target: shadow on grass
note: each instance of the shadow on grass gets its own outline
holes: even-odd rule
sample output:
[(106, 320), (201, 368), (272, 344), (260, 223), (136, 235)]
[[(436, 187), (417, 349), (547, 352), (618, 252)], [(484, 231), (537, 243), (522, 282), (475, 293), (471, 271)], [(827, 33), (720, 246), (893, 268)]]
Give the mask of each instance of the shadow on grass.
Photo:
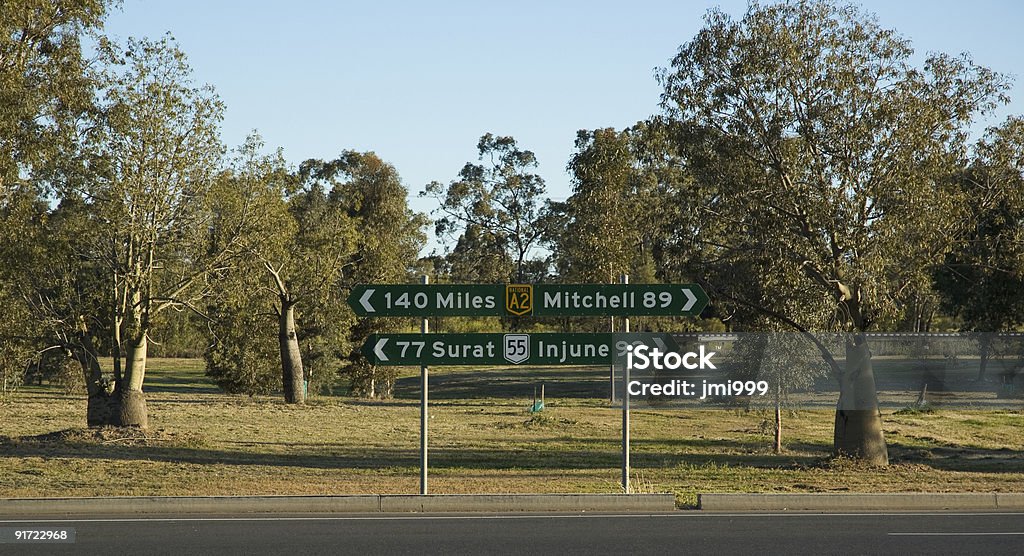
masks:
[(145, 386), (146, 393), (161, 393), (200, 394), (218, 394), (223, 392), (217, 386), (211, 383), (195, 382), (193, 377), (188, 377), (189, 381), (184, 381), (180, 377), (173, 375), (164, 375), (155, 374), (146, 377)]
[[(213, 464), (276, 467), (300, 467), (322, 469), (371, 469), (418, 466), (419, 454), (417, 447), (397, 448), (344, 446), (336, 444), (314, 445), (289, 445), (290, 454), (274, 454), (179, 446), (123, 446), (91, 442), (17, 441), (2, 439), (0, 445), (5, 456), (165, 462), (209, 465)], [(565, 449), (557, 449), (558, 438), (538, 438), (514, 448), (431, 448), (431, 468), (561, 470), (615, 468), (620, 465), (621, 454), (614, 440), (588, 439), (573, 441), (575, 446)], [(646, 445), (655, 448), (664, 443), (656, 441), (638, 441), (632, 457), (635, 464), (650, 467), (700, 466), (789, 467), (795, 463), (793, 457), (759, 454), (663, 454), (646, 451)]]
[[(535, 387), (539, 394), (540, 384), (544, 384), (546, 397), (571, 398), (591, 398), (602, 399), (608, 397), (608, 370), (548, 368), (544, 369), (520, 368), (516, 367), (485, 370), (476, 370), (441, 373), (430, 377), (430, 398), (439, 400), (485, 398), (523, 398), (532, 397)], [(395, 397), (401, 399), (418, 399), (420, 394), (420, 378), (416, 376), (397, 379), (395, 386)]]
[[(0, 439), (0, 449), (6, 457), (22, 458), (29, 457), (162, 462), (207, 465), (259, 466), (268, 468), (359, 469), (414, 468), (418, 466), (419, 455), (417, 447), (368, 447), (332, 444), (285, 444), (291, 451), (280, 454), (186, 446), (116, 445), (92, 442), (67, 442)], [(790, 452), (777, 455), (765, 452), (765, 444), (706, 439), (646, 440), (634, 440), (631, 458), (637, 468), (707, 467), (796, 470), (812, 468), (829, 468), (826, 458), (829, 451), (825, 445), (793, 443), (788, 445)], [(440, 447), (430, 449), (431, 467), (435, 469), (509, 469), (547, 471), (566, 470), (613, 469), (621, 464), (619, 444), (613, 439), (572, 439), (573, 446), (560, 449), (557, 444), (565, 438), (549, 437), (526, 441), (515, 447), (480, 448)], [(890, 454), (893, 463), (922, 465), (944, 471), (1014, 473), (1024, 472), (1024, 457), (1019, 451), (970, 448), (934, 448), (926, 450), (891, 443)], [(744, 450), (758, 450), (751, 453), (735, 453)]]
[(1007, 448), (991, 449), (968, 446), (945, 445), (926, 447), (904, 445), (897, 442), (889, 442), (890, 462), (895, 463), (907, 463), (918, 464), (945, 471), (1000, 473), (1017, 473), (1024, 472), (1024, 453)]

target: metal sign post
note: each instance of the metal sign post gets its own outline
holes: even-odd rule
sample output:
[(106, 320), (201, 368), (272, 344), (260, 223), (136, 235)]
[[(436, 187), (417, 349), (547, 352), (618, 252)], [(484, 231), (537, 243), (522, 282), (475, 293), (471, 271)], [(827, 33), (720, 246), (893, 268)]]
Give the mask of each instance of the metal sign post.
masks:
[[(615, 397), (615, 380), (614, 375), (615, 365), (614, 362), (609, 366), (609, 385), (610, 389), (609, 398), (609, 403), (614, 405)], [(609, 316), (609, 331), (614, 334), (615, 330), (615, 316)]]
[[(421, 368), (421, 398), (420, 419), (421, 423), (420, 456), (420, 494), (425, 496), (428, 492), (428, 366), (424, 364)], [(421, 334), (426, 335), (429, 333), (429, 321), (425, 316), (421, 322)], [(428, 275), (422, 275), (422, 284), (426, 285), (429, 281)]]
[[(622, 484), (624, 493), (629, 495), (630, 491), (629, 475), (630, 473), (630, 429), (629, 396), (628, 386), (630, 379), (630, 366), (627, 361), (623, 366), (624, 387), (622, 393)], [(630, 333), (629, 317), (625, 317), (623, 320), (624, 333)], [(629, 280), (628, 275), (621, 275), (621, 284), (627, 285)]]

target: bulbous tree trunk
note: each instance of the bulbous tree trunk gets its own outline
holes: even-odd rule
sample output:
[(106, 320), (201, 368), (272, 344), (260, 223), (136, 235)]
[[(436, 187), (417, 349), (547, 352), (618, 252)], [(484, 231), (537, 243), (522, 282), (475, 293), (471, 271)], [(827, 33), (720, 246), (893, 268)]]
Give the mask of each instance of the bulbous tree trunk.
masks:
[(91, 427), (109, 425), (114, 423), (117, 404), (103, 380), (102, 372), (99, 362), (99, 355), (96, 349), (93, 336), (85, 323), (84, 317), (78, 316), (78, 329), (76, 333), (76, 343), (70, 349), (71, 354), (81, 367), (83, 372), (87, 391), (87, 424)]
[(876, 465), (887, 465), (889, 460), (882, 428), (881, 415), (878, 408), (877, 393), (872, 369), (870, 352), (865, 336), (858, 334), (846, 342), (846, 365), (840, 377), (840, 395), (835, 416), (834, 439), (834, 455), (851, 457)]
[(294, 301), (282, 298), (279, 314), (279, 339), (282, 368), (283, 389), (286, 403), (295, 404), (304, 404), (305, 396), (304, 373), (296, 331), (294, 315)]
[(146, 368), (148, 352), (148, 341), (145, 331), (138, 336), (131, 338), (128, 342), (127, 351), (127, 363), (123, 379), (118, 389), (119, 396), (118, 400), (119, 404), (116, 424), (120, 426), (146, 428), (148, 427), (148, 414), (145, 395), (142, 389)]

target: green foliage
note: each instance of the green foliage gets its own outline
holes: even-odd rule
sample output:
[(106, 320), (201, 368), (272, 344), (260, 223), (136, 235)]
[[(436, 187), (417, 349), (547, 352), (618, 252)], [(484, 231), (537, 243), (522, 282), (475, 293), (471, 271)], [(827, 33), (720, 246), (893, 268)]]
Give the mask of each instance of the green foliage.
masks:
[(349, 380), (351, 392), (368, 397), (391, 397), (395, 377), (393, 368), (370, 365), (358, 350), (369, 335), (407, 326), (407, 319), (357, 319), (344, 302), (344, 296), (336, 294), (360, 283), (401, 283), (409, 281), (418, 263), (418, 254), (425, 241), (423, 229), (426, 225), (425, 217), (410, 210), (407, 204), (408, 193), (394, 167), (386, 163), (374, 154), (348, 151), (333, 161), (308, 160), (300, 167), (299, 176), (305, 183), (330, 185), (329, 201), (344, 209), (355, 227), (355, 248), (344, 262), (343, 271), (331, 293), (337, 308), (332, 319), (339, 337), (331, 343), (340, 371)]
[(210, 345), (205, 352), (206, 373), (220, 388), (229, 393), (242, 393), (252, 395), (271, 393), (280, 390), (280, 355), (275, 336), (268, 332), (275, 329), (273, 320), (268, 314), (260, 314), (250, 310), (241, 310), (237, 307), (223, 305), (214, 307), (210, 312), (211, 328), (215, 334)]
[[(206, 353), (207, 373), (227, 391), (253, 394), (273, 392), (281, 387), (286, 354), (278, 342), (280, 316), (307, 301), (307, 297), (321, 295), (332, 274), (326, 267), (338, 267), (339, 251), (348, 249), (344, 234), (351, 232), (344, 214), (326, 211), (323, 191), (301, 191), (286, 166), (281, 151), (268, 155), (260, 154), (264, 144), (258, 135), (252, 134), (238, 150), (229, 168), (217, 178), (213, 208), (215, 216), (211, 239), (214, 245), (223, 242), (239, 242), (241, 256), (236, 264), (219, 270), (216, 276), (216, 295), (210, 301), (208, 309), (212, 342)], [(240, 228), (246, 230), (241, 236), (232, 232)]]
[(733, 378), (744, 380), (766, 380), (771, 388), (769, 398), (773, 404), (786, 405), (788, 394), (810, 387), (816, 379), (827, 376), (829, 368), (824, 362), (817, 346), (802, 334), (789, 332), (766, 332), (762, 333), (741, 333), (734, 345), (731, 354)]
[(79, 0), (55, 2), (47, 0), (1, 0), (0, 5), (0, 130), (0, 206), (4, 203), (9, 189), (26, 176), (46, 180), (56, 167), (66, 164), (65, 155), (75, 150), (73, 146), (77, 138), (75, 120), (92, 107), (92, 85), (81, 47), (82, 38), (99, 28), (111, 2), (102, 0)]
[[(497, 136), (488, 133), (480, 138), (477, 147), (481, 164), (467, 163), (459, 173), (458, 178), (447, 185), (431, 182), (420, 195), (438, 199), (442, 216), (434, 223), (438, 237), (451, 239), (459, 236), (451, 266), (453, 281), (491, 280), (498, 281), (525, 281), (530, 254), (545, 234), (551, 223), (542, 198), (545, 192), (544, 179), (530, 170), (538, 165), (534, 153), (519, 148), (514, 138)], [(500, 277), (495, 276), (508, 266), (513, 272)]]
[(564, 222), (552, 235), (559, 275), (563, 281), (589, 283), (616, 283), (622, 274), (629, 274), (633, 283), (654, 282), (653, 246), (663, 228), (662, 218), (668, 214), (660, 206), (661, 197), (656, 194), (657, 178), (652, 168), (641, 163), (643, 124), (636, 129), (617, 132), (611, 128), (577, 132), (576, 151), (567, 165), (573, 176), (573, 194), (562, 207)]
[(679, 231), (665, 262), (694, 271), (711, 285), (713, 296), (728, 303), (735, 314), (754, 313), (795, 327), (828, 330), (864, 330), (894, 315), (908, 292), (928, 287), (930, 272), (962, 231), (968, 203), (949, 179), (965, 161), (964, 137), (973, 118), (1003, 100), (1004, 78), (961, 57), (931, 54), (920, 68), (910, 65), (910, 44), (857, 8), (820, 1), (753, 5), (739, 22), (716, 10), (709, 12), (705, 26), (679, 53), (662, 75), (664, 119), (678, 151), (687, 161), (695, 182), (675, 185), (674, 198), (683, 208), (674, 227)]
[(294, 173), (287, 170), (279, 153), (269, 157), (258, 155), (263, 143), (254, 136), (242, 148), (233, 168), (222, 176), (221, 201), (215, 235), (232, 227), (242, 214), (257, 213), (259, 225), (243, 240), (250, 255), (248, 262), (219, 274), (219, 294), (211, 308), (212, 329), (216, 343), (207, 354), (208, 373), (231, 391), (261, 393), (280, 380), (281, 366), (262, 365), (251, 359), (244, 345), (259, 353), (278, 353), (274, 360), (283, 361), (277, 344), (278, 326), (273, 316), (293, 306), (302, 367), (311, 392), (329, 389), (343, 372), (353, 383), (353, 391), (370, 396), (390, 395), (393, 373), (367, 364), (358, 351), (368, 334), (396, 325), (399, 319), (365, 319), (358, 322), (345, 302), (344, 290), (358, 283), (406, 282), (424, 240), (424, 217), (411, 212), (406, 205), (407, 194), (395, 169), (372, 153), (345, 152), (332, 161), (306, 160)]
[(0, 172), (0, 370), (4, 393), (19, 384), (29, 362), (38, 359), (39, 353), (56, 339), (46, 335), (47, 329), (56, 329), (68, 336), (67, 313), (60, 313), (64, 320), (51, 318), (61, 307), (36, 289), (51, 264), (59, 268), (61, 263), (49, 258), (45, 244), (50, 238), (43, 195), (69, 163), (68, 154), (74, 152), (79, 130), (75, 123), (91, 109), (93, 84), (81, 47), (82, 37), (99, 29), (110, 1), (81, 0), (56, 3), (44, 0), (1, 0), (0, 5)]
[(973, 162), (961, 175), (959, 181), (965, 196), (976, 201), (969, 204), (969, 227), (964, 240), (947, 253), (943, 265), (935, 270), (934, 280), (942, 298), (943, 307), (951, 314), (961, 318), (966, 329), (984, 332), (1008, 331), (1024, 323), (1024, 118), (1010, 118), (1001, 125), (990, 129), (977, 145)]
[(0, 283), (0, 310), (4, 310), (3, 317), (0, 321), (0, 399), (4, 398), (9, 393), (17, 389), (23, 382), (26, 370), (32, 360), (36, 358), (36, 344), (30, 330), (32, 320), (26, 306)]
[(503, 241), (498, 237), (488, 233), (476, 224), (469, 224), (445, 259), (447, 265), (444, 276), (456, 283), (506, 283), (514, 273), (515, 263), (509, 255)]

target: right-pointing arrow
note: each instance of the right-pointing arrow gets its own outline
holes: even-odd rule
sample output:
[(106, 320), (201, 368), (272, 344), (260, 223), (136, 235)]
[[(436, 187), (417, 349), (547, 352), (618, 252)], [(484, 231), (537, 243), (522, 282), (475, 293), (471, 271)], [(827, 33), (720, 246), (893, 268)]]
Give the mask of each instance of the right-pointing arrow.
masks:
[(695, 296), (689, 288), (681, 288), (683, 292), (686, 296), (688, 300), (682, 308), (683, 312), (689, 311), (696, 303), (698, 300), (697, 296)]
[(373, 352), (380, 362), (384, 362), (390, 360), (382, 350), (383, 346), (388, 342), (388, 338), (382, 338), (378, 340), (373, 349)]
[(360, 297), (359, 302), (367, 313), (372, 313), (376, 312), (374, 307), (368, 301), (375, 291), (375, 289), (367, 289), (364, 294)]

